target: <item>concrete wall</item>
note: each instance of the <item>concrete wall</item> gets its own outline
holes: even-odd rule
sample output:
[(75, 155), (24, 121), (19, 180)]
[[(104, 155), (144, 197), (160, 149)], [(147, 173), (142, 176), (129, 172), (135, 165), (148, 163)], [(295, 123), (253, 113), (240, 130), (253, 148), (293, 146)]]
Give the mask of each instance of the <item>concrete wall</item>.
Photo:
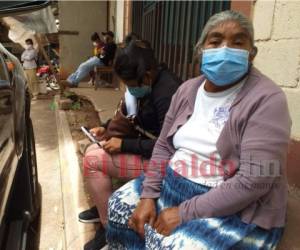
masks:
[(258, 49), (258, 54), (255, 60), (255, 65), (263, 72), (280, 85), (286, 94), (293, 123), (292, 130), (292, 137), (300, 139), (300, 83), (299, 85), (300, 74), (300, 1), (293, 1), (271, 0), (269, 1), (259, 0), (255, 2), (253, 12), (253, 19), (255, 31), (255, 38)]
[(123, 33), (124, 29), (124, 1), (117, 1), (116, 4), (116, 25), (115, 29), (116, 41), (117, 43), (121, 43), (123, 41), (124, 35)]
[(59, 10), (60, 26), (60, 31), (78, 31), (79, 35), (74, 35), (60, 34), (59, 39), (60, 44), (61, 66), (61, 79), (65, 79), (68, 75), (76, 69), (78, 65), (92, 55), (93, 46), (90, 40), (90, 36), (95, 31), (99, 33), (107, 30), (107, 1), (58, 1)]
[(124, 35), (124, 6), (125, 2), (123, 1), (110, 1), (109, 4), (109, 27), (114, 33), (115, 31), (115, 39), (116, 43), (120, 43), (123, 41)]
[(115, 32), (116, 20), (116, 5), (117, 1), (109, 1), (109, 22), (108, 26), (111, 31)]

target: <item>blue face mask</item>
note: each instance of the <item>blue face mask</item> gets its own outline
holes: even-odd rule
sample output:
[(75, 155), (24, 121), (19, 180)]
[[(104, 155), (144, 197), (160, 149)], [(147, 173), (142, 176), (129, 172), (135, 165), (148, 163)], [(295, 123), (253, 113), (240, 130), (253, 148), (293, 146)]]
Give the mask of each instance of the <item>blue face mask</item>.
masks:
[(201, 70), (208, 80), (214, 84), (218, 86), (224, 86), (229, 85), (237, 81), (243, 77), (247, 73), (249, 66), (249, 53), (247, 50), (230, 48), (226, 47), (214, 49), (207, 49), (203, 51), (202, 60)]
[(144, 86), (140, 87), (127, 87), (130, 94), (137, 98), (141, 98), (151, 93), (151, 87), (149, 86)]

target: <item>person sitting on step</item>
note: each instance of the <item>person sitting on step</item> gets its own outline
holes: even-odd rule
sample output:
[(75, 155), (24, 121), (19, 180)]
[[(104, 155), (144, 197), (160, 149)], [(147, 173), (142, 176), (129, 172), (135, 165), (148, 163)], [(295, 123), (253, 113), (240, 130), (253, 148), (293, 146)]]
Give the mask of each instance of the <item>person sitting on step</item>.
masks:
[(94, 56), (90, 58), (86, 61), (80, 64), (76, 71), (70, 75), (64, 83), (65, 87), (78, 87), (79, 83), (93, 70), (95, 66), (100, 67), (108, 66), (111, 61), (113, 61), (115, 54), (117, 46), (114, 42), (114, 34), (111, 30), (106, 32), (102, 32), (104, 43), (101, 40), (98, 34), (94, 33), (91, 37), (91, 41), (93, 42), (94, 48)]

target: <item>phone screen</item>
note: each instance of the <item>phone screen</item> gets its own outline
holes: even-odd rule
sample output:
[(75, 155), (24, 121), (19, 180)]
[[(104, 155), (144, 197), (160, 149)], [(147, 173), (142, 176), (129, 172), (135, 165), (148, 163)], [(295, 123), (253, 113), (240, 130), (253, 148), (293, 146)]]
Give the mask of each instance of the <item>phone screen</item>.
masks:
[(86, 127), (81, 126), (81, 129), (84, 133), (90, 140), (91, 141), (95, 143), (98, 143), (96, 144), (100, 147), (102, 147), (99, 142), (89, 131)]

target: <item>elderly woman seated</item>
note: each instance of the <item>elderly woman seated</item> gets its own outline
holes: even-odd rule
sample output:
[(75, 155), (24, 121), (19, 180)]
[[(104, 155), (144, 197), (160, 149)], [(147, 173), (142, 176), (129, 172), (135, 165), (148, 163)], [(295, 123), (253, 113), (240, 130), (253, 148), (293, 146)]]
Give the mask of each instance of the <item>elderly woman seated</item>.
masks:
[(144, 176), (128, 183), (113, 194), (109, 202), (109, 220), (107, 230), (107, 239), (111, 249), (274, 249), (282, 235), (285, 222), (287, 195), (287, 188), (285, 170), (285, 163), (291, 124), (285, 96), (281, 89), (252, 65), (253, 60), (257, 52), (253, 37), (253, 27), (249, 20), (241, 14), (233, 11), (225, 11), (212, 16), (207, 23), (197, 45), (202, 76), (189, 80), (181, 86), (174, 96), (164, 121), (163, 129), (153, 151), (150, 165)]

